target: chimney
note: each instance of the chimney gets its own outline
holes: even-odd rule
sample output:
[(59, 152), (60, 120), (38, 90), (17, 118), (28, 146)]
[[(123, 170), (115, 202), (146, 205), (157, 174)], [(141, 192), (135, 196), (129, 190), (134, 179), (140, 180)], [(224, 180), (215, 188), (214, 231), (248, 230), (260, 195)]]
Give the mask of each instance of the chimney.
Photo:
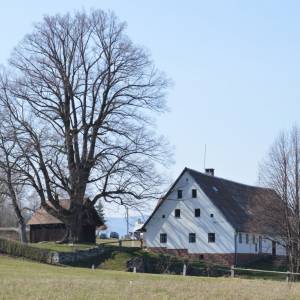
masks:
[(212, 168), (206, 168), (205, 170), (205, 174), (212, 176), (214, 176), (214, 171), (216, 171)]

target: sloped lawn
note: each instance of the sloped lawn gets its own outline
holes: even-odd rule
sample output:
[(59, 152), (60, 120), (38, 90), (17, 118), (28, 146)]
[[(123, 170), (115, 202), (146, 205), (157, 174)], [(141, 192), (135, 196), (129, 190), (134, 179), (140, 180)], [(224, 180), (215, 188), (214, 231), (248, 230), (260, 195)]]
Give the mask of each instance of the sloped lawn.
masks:
[(28, 245), (42, 249), (45, 249), (53, 251), (62, 252), (72, 252), (76, 250), (83, 250), (91, 248), (97, 246), (94, 244), (76, 244), (72, 245), (66, 244), (58, 244), (54, 242), (45, 242), (41, 243), (31, 243)]
[(237, 299), (241, 300), (250, 299), (300, 299), (300, 283), (290, 284), (284, 282), (279, 282), (263, 280), (254, 280), (223, 278), (188, 277), (169, 275), (138, 274), (124, 272), (65, 267), (59, 267), (6, 257), (7, 256), (0, 256), (0, 299), (43, 299), (47, 300), (62, 299), (226, 299)]

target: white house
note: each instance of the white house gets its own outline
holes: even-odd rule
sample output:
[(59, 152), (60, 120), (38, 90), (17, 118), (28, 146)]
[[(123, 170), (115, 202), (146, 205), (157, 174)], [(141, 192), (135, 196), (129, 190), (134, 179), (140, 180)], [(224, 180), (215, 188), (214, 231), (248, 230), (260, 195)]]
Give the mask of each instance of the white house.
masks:
[(285, 255), (285, 248), (270, 237), (270, 230), (276, 230), (274, 226), (265, 222), (262, 215), (261, 222), (257, 222), (256, 207), (266, 199), (274, 198), (274, 202), (278, 200), (276, 193), (270, 189), (246, 185), (215, 177), (213, 169), (206, 169), (206, 174), (191, 169), (185, 168), (165, 196), (160, 201), (142, 228), (145, 246), (153, 251), (174, 253), (174, 254), (191, 256), (220, 262), (228, 264), (242, 264), (258, 258), (262, 255)]
[(144, 225), (144, 224), (141, 219), (138, 219), (135, 223), (133, 228), (131, 232), (130, 233), (130, 238), (134, 240), (139, 240), (143, 238), (143, 232), (142, 234), (141, 229)]

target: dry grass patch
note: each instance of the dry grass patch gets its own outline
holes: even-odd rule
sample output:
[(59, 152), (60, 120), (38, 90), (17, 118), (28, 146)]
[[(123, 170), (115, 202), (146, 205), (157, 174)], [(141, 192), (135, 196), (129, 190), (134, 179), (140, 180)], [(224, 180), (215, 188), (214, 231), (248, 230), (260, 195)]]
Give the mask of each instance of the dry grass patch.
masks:
[(300, 283), (292, 284), (288, 284), (284, 282), (223, 278), (186, 277), (166, 275), (136, 274), (116, 271), (96, 270), (66, 267), (58, 267), (0, 256), (0, 299), (114, 299), (234, 299), (265, 299), (300, 299)]

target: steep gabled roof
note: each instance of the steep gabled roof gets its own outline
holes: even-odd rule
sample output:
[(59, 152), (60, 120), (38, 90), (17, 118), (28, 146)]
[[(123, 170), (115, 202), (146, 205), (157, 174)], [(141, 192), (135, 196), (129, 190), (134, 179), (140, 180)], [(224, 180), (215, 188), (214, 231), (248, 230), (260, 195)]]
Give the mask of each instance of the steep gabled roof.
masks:
[(273, 189), (251, 186), (235, 182), (221, 178), (205, 174), (189, 168), (185, 168), (168, 192), (159, 203), (144, 225), (143, 229), (173, 189), (181, 176), (187, 171), (211, 201), (221, 212), (225, 218), (237, 231), (244, 232), (274, 233), (274, 231), (279, 231), (276, 228), (276, 224), (271, 224), (270, 219), (265, 217), (264, 212), (266, 203), (276, 203), (280, 204), (279, 198)]

